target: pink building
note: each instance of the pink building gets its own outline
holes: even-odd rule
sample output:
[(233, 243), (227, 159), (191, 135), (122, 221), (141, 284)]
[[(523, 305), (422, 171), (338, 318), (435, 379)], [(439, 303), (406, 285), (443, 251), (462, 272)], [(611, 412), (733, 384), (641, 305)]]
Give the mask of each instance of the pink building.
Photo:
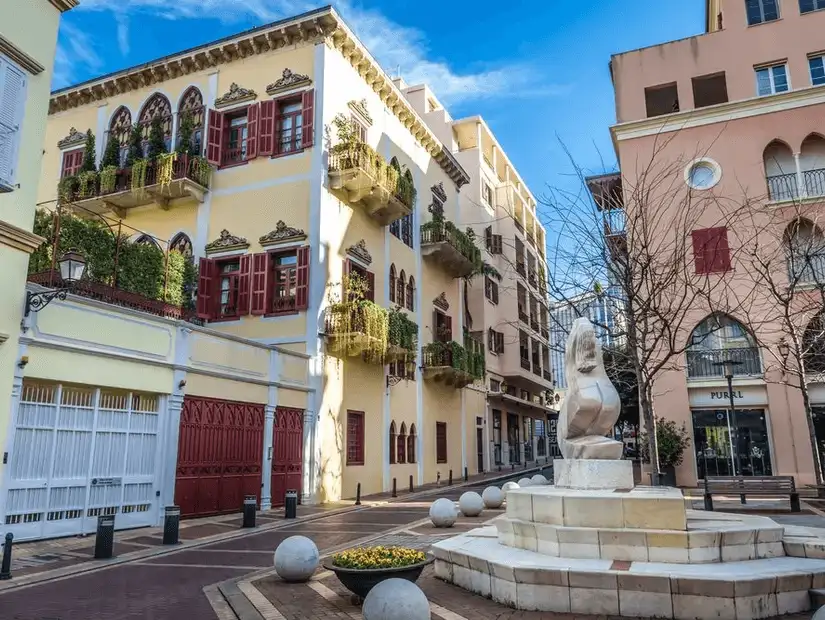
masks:
[[(598, 203), (606, 187), (624, 187), (626, 208), (628, 187), (635, 184), (651, 161), (665, 162), (677, 191), (724, 201), (746, 196), (764, 210), (766, 219), (786, 227), (799, 219), (800, 209), (811, 216), (806, 233), (822, 238), (815, 217), (825, 215), (825, 33), (825, 0), (707, 0), (707, 29), (702, 35), (614, 55), (611, 61), (617, 120), (611, 131), (621, 172), (588, 180)], [(702, 343), (688, 348), (675, 368), (664, 373), (655, 385), (654, 402), (657, 415), (685, 423), (694, 442), (677, 471), (678, 485), (694, 485), (705, 475), (794, 475), (800, 485), (814, 482), (814, 462), (801, 390), (789, 386), (777, 358), (782, 353), (777, 325), (767, 325), (725, 309), (723, 300), (717, 298), (718, 307), (709, 315), (707, 306), (696, 307), (689, 326), (678, 337)], [(708, 278), (727, 278), (731, 290), (741, 292), (754, 287), (736, 253), (744, 231), (717, 227), (719, 214), (710, 209), (699, 217), (691, 234), (695, 250), (698, 238), (714, 245), (714, 256), (696, 257), (695, 269), (706, 271)], [(821, 446), (825, 439), (825, 384), (811, 384), (814, 423)], [(735, 414), (731, 420), (727, 384), (722, 368), (714, 364), (725, 359), (738, 361), (733, 382)], [(821, 266), (815, 263), (806, 279), (816, 286), (825, 278), (825, 252)], [(756, 329), (770, 329), (772, 337), (757, 333)]]

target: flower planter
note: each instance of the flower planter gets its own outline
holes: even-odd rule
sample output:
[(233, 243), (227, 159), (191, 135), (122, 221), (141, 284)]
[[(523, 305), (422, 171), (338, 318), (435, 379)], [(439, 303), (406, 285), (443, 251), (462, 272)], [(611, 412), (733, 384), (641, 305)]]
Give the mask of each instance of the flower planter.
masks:
[(406, 566), (390, 568), (372, 569), (364, 569), (344, 568), (333, 565), (331, 557), (323, 563), (324, 568), (335, 573), (341, 583), (358, 598), (364, 600), (371, 589), (386, 579), (395, 578), (405, 579), (412, 582), (417, 580), (425, 567), (433, 562), (434, 558), (428, 554), (427, 559), (422, 562)]

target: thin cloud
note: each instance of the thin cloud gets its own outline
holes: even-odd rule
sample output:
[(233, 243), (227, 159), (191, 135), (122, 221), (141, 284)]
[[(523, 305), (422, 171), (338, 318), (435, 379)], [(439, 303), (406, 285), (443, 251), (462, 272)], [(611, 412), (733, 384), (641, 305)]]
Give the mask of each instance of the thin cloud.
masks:
[(119, 48), (122, 55), (126, 56), (130, 53), (129, 32), (129, 20), (127, 16), (121, 13), (116, 13), (115, 17), (117, 25), (117, 39)]
[(93, 40), (82, 30), (74, 25), (64, 17), (61, 21), (58, 43), (56, 50), (52, 84), (53, 88), (60, 88), (76, 82), (78, 76), (90, 72), (100, 72), (105, 64), (95, 49)]

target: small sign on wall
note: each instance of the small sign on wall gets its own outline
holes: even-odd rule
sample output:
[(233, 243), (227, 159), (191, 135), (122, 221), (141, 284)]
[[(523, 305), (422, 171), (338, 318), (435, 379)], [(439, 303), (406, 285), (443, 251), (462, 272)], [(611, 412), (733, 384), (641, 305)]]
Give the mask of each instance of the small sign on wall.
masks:
[[(689, 388), (689, 400), (691, 408), (724, 408), (729, 407), (730, 399), (730, 393), (726, 386), (715, 386), (711, 387), (695, 387)], [(767, 392), (764, 385), (734, 387), (732, 392), (735, 407), (763, 406), (767, 405)]]

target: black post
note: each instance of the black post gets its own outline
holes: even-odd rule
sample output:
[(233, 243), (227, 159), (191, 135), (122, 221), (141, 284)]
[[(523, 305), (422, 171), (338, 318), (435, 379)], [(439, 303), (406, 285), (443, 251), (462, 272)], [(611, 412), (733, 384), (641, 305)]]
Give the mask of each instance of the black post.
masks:
[(357, 483), (356, 496), (355, 506), (360, 506), (361, 504), (361, 482)]
[(528, 467), (528, 463), (526, 457), (525, 456), (524, 466), (525, 471)]
[(449, 475), (448, 486), (452, 486), (453, 482), (453, 473), (451, 468), (449, 471)]
[(285, 495), (285, 519), (295, 519), (297, 516), (298, 494), (297, 490), (288, 490)]
[(515, 462), (511, 462), (511, 470), (514, 471), (515, 469)]
[(179, 506), (169, 506), (165, 508), (165, 513), (162, 545), (175, 545), (179, 543), (179, 532), (180, 516), (181, 512)]
[(393, 478), (392, 492), (392, 496), (393, 498), (397, 498), (397, 479)]
[(242, 528), (254, 528), (256, 525), (256, 508), (257, 498), (253, 495), (246, 495), (243, 504), (243, 513)]
[(12, 578), (11, 569), (13, 534), (8, 532), (5, 536), (5, 541), (3, 549), (2, 564), (0, 567), (0, 580), (8, 580)]
[(98, 516), (95, 546), (94, 559), (109, 559), (113, 557), (114, 532), (115, 526), (115, 515)]
[(464, 481), (467, 482), (468, 482), (469, 477), (468, 476), (468, 469), (465, 465), (464, 470)]
[(412, 473), (409, 478), (409, 491), (410, 493), (414, 492), (414, 481)]
[[(732, 382), (733, 374), (729, 372), (726, 377), (728, 385), (729, 398), (730, 404), (730, 414), (731, 436), (730, 440), (732, 448), (731, 460), (732, 466), (732, 475), (736, 477), (739, 463), (737, 458), (738, 448), (738, 436), (736, 422), (736, 415), (733, 388)], [(744, 494), (740, 499), (744, 503)]]

